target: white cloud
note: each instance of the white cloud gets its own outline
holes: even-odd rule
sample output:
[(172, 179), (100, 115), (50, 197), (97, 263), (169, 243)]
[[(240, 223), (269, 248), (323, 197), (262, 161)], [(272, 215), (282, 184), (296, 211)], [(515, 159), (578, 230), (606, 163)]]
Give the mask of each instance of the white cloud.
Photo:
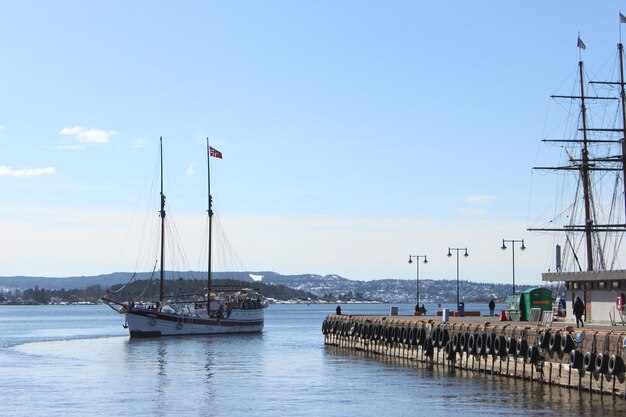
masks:
[(137, 140), (136, 138), (132, 146), (134, 148), (141, 148), (145, 147), (148, 142), (146, 139), (138, 138)]
[(466, 200), (466, 202), (471, 203), (484, 203), (495, 200), (497, 197), (494, 195), (490, 195), (472, 194), (474, 195), (469, 195)]
[(57, 149), (66, 150), (74, 150), (83, 149), (87, 148), (83, 145), (61, 145), (57, 146)]
[(466, 207), (456, 208), (456, 212), (465, 216), (479, 217), (488, 215), (489, 213), (488, 209), (482, 208), (478, 208), (474, 207), (470, 208)]
[(26, 177), (30, 176), (47, 175), (52, 174), (56, 171), (54, 167), (38, 168), (30, 168), (14, 169), (10, 167), (6, 166), (0, 166), (0, 176)]
[(107, 131), (96, 129), (90, 128), (90, 129), (79, 126), (75, 126), (73, 127), (66, 127), (62, 129), (59, 133), (63, 135), (75, 137), (74, 138), (78, 141), (82, 143), (95, 144), (107, 144), (110, 142), (110, 138), (118, 132), (112, 131)]
[(185, 171), (185, 175), (189, 177), (193, 176), (195, 172), (194, 165), (192, 162), (187, 168)]

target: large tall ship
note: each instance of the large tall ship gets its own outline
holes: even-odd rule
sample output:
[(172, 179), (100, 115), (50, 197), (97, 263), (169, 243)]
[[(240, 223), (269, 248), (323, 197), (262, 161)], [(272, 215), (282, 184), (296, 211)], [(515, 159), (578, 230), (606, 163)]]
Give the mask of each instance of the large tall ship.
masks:
[(266, 306), (265, 300), (259, 292), (251, 288), (214, 288), (212, 277), (212, 245), (213, 213), (210, 185), (210, 161), (212, 157), (222, 159), (222, 154), (210, 146), (207, 140), (208, 226), (208, 258), (206, 284), (206, 292), (202, 294), (166, 294), (165, 287), (166, 209), (166, 199), (163, 188), (163, 143), (160, 139), (160, 235), (159, 292), (158, 298), (151, 300), (142, 299), (125, 301), (115, 300), (112, 295), (102, 296), (103, 302), (125, 317), (124, 327), (128, 328), (131, 337), (151, 337), (185, 335), (196, 335), (261, 332), (264, 326), (264, 310)]
[[(578, 43), (580, 58), (575, 72), (577, 76), (571, 94), (551, 96), (558, 108), (571, 117), (560, 124), (564, 131), (560, 136), (542, 140), (548, 145), (554, 145), (562, 150), (562, 162), (554, 166), (537, 166), (534, 170), (548, 170), (558, 173), (557, 200), (553, 216), (544, 226), (528, 229), (532, 231), (556, 232), (554, 270), (542, 275), (542, 281), (563, 283), (566, 295), (567, 315), (572, 316), (572, 305), (577, 296), (585, 303), (586, 320), (597, 322), (623, 322), (623, 309), (626, 290), (626, 272), (623, 268), (624, 254), (621, 248), (626, 231), (626, 104), (624, 72), (624, 49), (621, 42), (617, 45), (615, 79), (602, 81), (590, 79), (586, 74), (584, 62), (582, 58), (586, 46), (579, 34)], [(626, 18), (620, 13), (620, 25), (626, 22)]]

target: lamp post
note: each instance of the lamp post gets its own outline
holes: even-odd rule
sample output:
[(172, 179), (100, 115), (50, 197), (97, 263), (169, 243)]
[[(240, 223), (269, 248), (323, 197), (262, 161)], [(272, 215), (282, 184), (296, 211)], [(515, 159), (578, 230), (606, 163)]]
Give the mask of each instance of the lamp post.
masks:
[(459, 282), (459, 251), (464, 251), (464, 257), (468, 257), (467, 247), (463, 248), (453, 248), (449, 247), (447, 256), (452, 258), (452, 254), (451, 251), (455, 251), (456, 253), (456, 267), (457, 289), (456, 287), (457, 295), (457, 312), (461, 315), (459, 310), (460, 305)]
[(423, 258), (423, 263), (425, 264), (428, 262), (426, 256), (427, 255), (409, 255), (409, 259), (408, 262), (409, 264), (413, 263), (413, 259), (416, 259), (416, 306), (415, 311), (419, 311), (419, 262), (420, 258)]
[(523, 239), (519, 240), (514, 240), (516, 239), (509, 240), (503, 239), (501, 249), (506, 251), (507, 247), (504, 243), (511, 243), (512, 247), (512, 293), (514, 296), (516, 292), (515, 289), (515, 243), (521, 243), (520, 249), (522, 250), (522, 251), (526, 249)]

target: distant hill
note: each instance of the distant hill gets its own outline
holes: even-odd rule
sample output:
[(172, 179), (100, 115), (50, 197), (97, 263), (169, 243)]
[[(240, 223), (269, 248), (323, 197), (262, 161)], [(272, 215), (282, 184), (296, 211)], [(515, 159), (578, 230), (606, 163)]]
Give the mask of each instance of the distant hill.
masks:
[[(322, 299), (329, 300), (366, 300), (388, 302), (415, 302), (416, 290), (414, 280), (387, 279), (367, 281), (350, 280), (337, 275), (317, 275), (313, 274), (285, 275), (270, 271), (259, 271), (255, 272), (214, 272), (214, 280), (233, 280), (252, 283), (260, 279), (264, 285), (283, 285), (292, 289), (313, 294)], [(118, 272), (94, 276), (58, 278), (18, 276), (8, 277), (0, 277), (0, 290), (37, 288), (54, 290), (65, 289), (83, 289), (96, 285), (107, 288), (126, 283), (133, 277), (133, 273)], [(466, 281), (460, 281), (461, 300), (467, 302), (487, 302), (493, 298), (503, 302), (511, 292), (511, 284), (481, 283)], [(456, 280), (420, 280), (420, 298), (421, 302), (436, 303), (456, 302)], [(168, 279), (204, 279), (206, 272), (168, 273)], [(135, 273), (135, 280), (148, 280), (153, 274), (149, 272)], [(536, 286), (516, 285), (517, 293)]]

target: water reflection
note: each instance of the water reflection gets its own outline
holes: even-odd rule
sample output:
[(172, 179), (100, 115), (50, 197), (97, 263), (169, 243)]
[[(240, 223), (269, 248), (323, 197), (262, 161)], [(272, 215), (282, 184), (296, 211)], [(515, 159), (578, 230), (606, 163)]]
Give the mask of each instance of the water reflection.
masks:
[[(453, 411), (467, 415), (503, 415), (507, 416), (522, 415), (527, 417), (552, 415), (565, 416), (594, 416), (626, 413), (626, 400), (621, 397), (614, 397), (530, 381), (462, 370), (404, 359), (393, 358), (362, 352), (354, 352), (332, 346), (325, 346), (327, 364), (351, 379), (351, 385), (356, 381), (353, 375), (359, 369), (370, 369), (373, 378), (393, 380), (397, 387), (394, 404), (390, 405), (389, 414), (394, 415), (406, 406), (400, 398), (407, 395), (423, 399), (431, 417), (448, 415)], [(378, 363), (378, 367), (371, 364)]]

